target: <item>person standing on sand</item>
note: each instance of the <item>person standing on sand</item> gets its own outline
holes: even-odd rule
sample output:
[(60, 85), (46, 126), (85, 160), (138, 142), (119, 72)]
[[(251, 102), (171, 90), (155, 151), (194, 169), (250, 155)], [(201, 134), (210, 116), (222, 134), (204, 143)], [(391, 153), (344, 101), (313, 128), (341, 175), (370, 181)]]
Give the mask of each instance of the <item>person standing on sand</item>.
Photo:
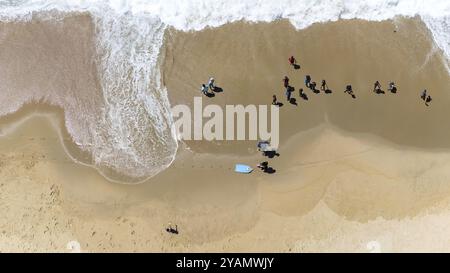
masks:
[(429, 106), (429, 104), (432, 100), (431, 96), (429, 94), (425, 101), (425, 105), (428, 106)]
[(390, 93), (395, 93), (397, 92), (397, 88), (394, 82), (390, 82), (389, 85), (388, 91), (392, 92)]
[(208, 91), (209, 90), (207, 86), (204, 84), (202, 84), (201, 91), (203, 94), (207, 96), (209, 94)]
[(344, 93), (347, 93), (353, 96), (354, 96), (353, 92), (352, 87), (351, 85), (347, 85), (346, 87), (346, 91), (345, 89)]
[(174, 229), (173, 227), (172, 229), (172, 225), (173, 224), (169, 223), (167, 229), (166, 227), (166, 231), (169, 233), (176, 234), (180, 233), (178, 231), (178, 227), (176, 224)]
[(305, 83), (306, 87), (310, 88), (311, 79), (310, 75), (306, 75), (305, 78)]
[(208, 86), (212, 92), (213, 91), (215, 90), (215, 83), (214, 85), (215, 79), (212, 77), (210, 77), (208, 84)]
[(420, 98), (421, 96), (421, 99), (425, 101), (427, 96), (427, 91), (425, 88), (422, 92)]
[(278, 105), (278, 103), (276, 95), (273, 95), (272, 105)]
[(268, 161), (264, 161), (260, 163), (256, 166), (265, 172), (267, 171), (268, 167)]
[(289, 79), (286, 75), (283, 80), (284, 86), (286, 88), (290, 87), (289, 86)]
[(325, 92), (327, 89), (328, 91), (328, 87), (326, 81), (326, 80), (322, 80), (321, 86), (321, 90)]
[(316, 82), (313, 82), (309, 84), (310, 89), (314, 92), (316, 92), (316, 84), (317, 86)]
[(374, 87), (373, 92), (379, 92), (381, 89), (381, 85), (378, 80), (374, 83)]
[(291, 101), (291, 91), (289, 86), (287, 87), (286, 88), (286, 94), (285, 92), (287, 99), (287, 101)]
[(294, 56), (292, 56), (288, 59), (290, 64), (290, 65), (294, 66), (297, 62)]

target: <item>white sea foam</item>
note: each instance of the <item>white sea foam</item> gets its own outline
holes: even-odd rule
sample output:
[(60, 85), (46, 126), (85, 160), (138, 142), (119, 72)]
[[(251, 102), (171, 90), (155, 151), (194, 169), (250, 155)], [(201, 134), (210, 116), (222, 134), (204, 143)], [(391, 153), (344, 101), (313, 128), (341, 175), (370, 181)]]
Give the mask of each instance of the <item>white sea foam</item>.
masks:
[(98, 33), (99, 69), (103, 96), (106, 102), (101, 116), (96, 120), (97, 124), (90, 124), (91, 137), (87, 137), (76, 133), (80, 126), (74, 121), (66, 121), (69, 132), (80, 147), (92, 153), (96, 167), (107, 167), (119, 172), (138, 177), (151, 177), (167, 167), (172, 161), (176, 153), (177, 143), (175, 134), (169, 130), (172, 120), (166, 90), (160, 84), (160, 73), (156, 67), (165, 28), (169, 25), (181, 30), (200, 30), (206, 27), (215, 27), (231, 22), (242, 20), (254, 22), (268, 22), (280, 19), (287, 19), (298, 29), (304, 28), (314, 23), (356, 18), (377, 21), (403, 16), (420, 16), (430, 30), (437, 46), (443, 51), (445, 56), (450, 60), (450, 1), (446, 0), (249, 0), (56, 0), (0, 0), (0, 20), (30, 20), (32, 12), (56, 9), (60, 11), (88, 11), (93, 15)]
[(256, 22), (262, 21), (268, 22), (280, 19), (288, 19), (296, 28), (301, 29), (309, 26), (314, 23), (358, 18), (373, 21), (379, 21), (401, 16), (409, 17), (420, 16), (432, 33), (436, 43), (450, 60), (450, 1), (446, 0), (312, 0), (186, 0), (162, 0), (138, 0), (130, 2), (126, 5), (116, 5), (116, 9), (131, 9), (134, 13), (145, 12), (158, 15), (164, 23), (182, 30), (200, 30), (206, 27), (216, 27), (233, 21), (244, 20)]
[(445, 0), (296, 0), (162, 0), (0, 0), (0, 15), (17, 16), (28, 14), (32, 11), (55, 8), (61, 10), (85, 10), (94, 11), (98, 14), (105, 12), (105, 7), (108, 7), (118, 14), (124, 14), (130, 12), (137, 17), (143, 14), (149, 14), (160, 19), (164, 24), (169, 25), (181, 30), (200, 30), (206, 27), (216, 27), (231, 22), (242, 20), (257, 22), (261, 21), (268, 22), (283, 18), (288, 20), (297, 28), (304, 28), (314, 23), (356, 18), (374, 21), (378, 21), (393, 18), (397, 16), (421, 16), (432, 32), (439, 46), (450, 56), (449, 24), (450, 18), (450, 1)]

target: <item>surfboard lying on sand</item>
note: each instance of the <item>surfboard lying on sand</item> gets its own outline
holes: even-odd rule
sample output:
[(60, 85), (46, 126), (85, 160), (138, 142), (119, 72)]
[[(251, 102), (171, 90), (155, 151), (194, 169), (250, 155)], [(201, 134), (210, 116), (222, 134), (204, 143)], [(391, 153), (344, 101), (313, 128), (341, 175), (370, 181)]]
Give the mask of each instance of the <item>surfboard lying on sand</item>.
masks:
[(235, 172), (240, 173), (251, 173), (253, 170), (250, 166), (242, 164), (236, 164), (235, 167)]

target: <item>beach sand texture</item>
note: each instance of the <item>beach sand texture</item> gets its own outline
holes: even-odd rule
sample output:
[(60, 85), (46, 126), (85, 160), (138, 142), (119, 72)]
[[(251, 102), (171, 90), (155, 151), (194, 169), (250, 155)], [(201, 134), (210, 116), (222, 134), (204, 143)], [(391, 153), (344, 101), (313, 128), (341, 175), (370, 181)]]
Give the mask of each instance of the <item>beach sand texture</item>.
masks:
[[(285, 104), (280, 108), (280, 156), (269, 160), (277, 173), (269, 175), (256, 170), (251, 175), (240, 175), (233, 172), (235, 162), (254, 166), (263, 159), (254, 141), (230, 142), (188, 141), (180, 144), (175, 161), (168, 169), (142, 184), (124, 185), (110, 182), (93, 168), (74, 161), (90, 162), (77, 149), (67, 132), (62, 109), (47, 105), (46, 101), (34, 102), (0, 120), (0, 239), (0, 252), (69, 251), (67, 244), (72, 241), (80, 242), (81, 251), (91, 252), (152, 251), (251, 251), (300, 252), (321, 251), (365, 252), (374, 251), (449, 251), (450, 195), (450, 125), (447, 121), (450, 79), (440, 51), (436, 49), (423, 23), (417, 18), (408, 19), (398, 18), (394, 21), (372, 22), (350, 20), (314, 25), (299, 32), (286, 21), (271, 23), (251, 23), (240, 22), (196, 32), (166, 31), (161, 63), (163, 84), (167, 87), (170, 103), (191, 105), (194, 96), (200, 96), (199, 85), (213, 75), (223, 91), (212, 98), (203, 98), (203, 104), (270, 104), (273, 93)], [(312, 93), (302, 83), (307, 73), (319, 84), (322, 79), (326, 80), (332, 94)], [(285, 101), (282, 79), (286, 74), (295, 88), (296, 107)], [(92, 74), (80, 69), (86, 80), (82, 82), (96, 92), (96, 81)], [(425, 87), (434, 99), (428, 108), (419, 97)], [(175, 236), (164, 232), (168, 222), (178, 225), (180, 234)], [(381, 82), (387, 94), (373, 94), (372, 89), (376, 79)], [(292, 69), (286, 60), (293, 54), (301, 66), (299, 70)], [(386, 89), (389, 81), (395, 81), (399, 91), (392, 95)], [(356, 100), (343, 92), (347, 84), (352, 84)], [(309, 100), (299, 99), (298, 88), (304, 88)], [(85, 47), (74, 59), (89, 55), (89, 46)], [(78, 42), (91, 37), (80, 34)], [(1, 64), (9, 54), (0, 55)], [(66, 59), (53, 61), (66, 63)], [(68, 82), (60, 79), (63, 86)]]

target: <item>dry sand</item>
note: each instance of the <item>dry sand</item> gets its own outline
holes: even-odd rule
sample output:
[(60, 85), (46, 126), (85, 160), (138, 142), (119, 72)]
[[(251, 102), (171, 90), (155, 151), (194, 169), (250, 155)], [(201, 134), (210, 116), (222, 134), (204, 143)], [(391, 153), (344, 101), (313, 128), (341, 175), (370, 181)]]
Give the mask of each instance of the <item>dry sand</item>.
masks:
[[(217, 104), (269, 104), (273, 93), (285, 104), (280, 110), (281, 126), (280, 157), (269, 160), (277, 172), (269, 175), (256, 171), (250, 175), (239, 175), (232, 172), (234, 163), (239, 162), (254, 165), (262, 159), (253, 142), (186, 142), (190, 149), (181, 147), (177, 159), (169, 169), (146, 183), (134, 186), (109, 183), (92, 168), (76, 163), (68, 157), (61, 139), (67, 139), (61, 113), (53, 108), (31, 106), (0, 121), (0, 166), (0, 251), (66, 251), (67, 242), (78, 240), (82, 251), (272, 251), (279, 252), (338, 251), (449, 251), (450, 219), (450, 159), (448, 134), (450, 127), (445, 121), (450, 80), (439, 52), (434, 48), (424, 27), (417, 19), (380, 22), (347, 21), (315, 25), (303, 31), (296, 31), (288, 23), (256, 24), (238, 23), (194, 33), (167, 32), (163, 66), (164, 80), (172, 104), (192, 102), (192, 97), (200, 94), (199, 85), (213, 74), (224, 91), (206, 102)], [(316, 82), (326, 78), (332, 94), (313, 94), (307, 90), (308, 102), (297, 98), (298, 107), (284, 102), (281, 78), (287, 74), (296, 90), (303, 86), (304, 74), (310, 74)], [(380, 80), (383, 86), (393, 79), (399, 87), (398, 94), (376, 95), (370, 91), (375, 80)], [(422, 88), (427, 88), (434, 99), (429, 108), (418, 98)], [(163, 230), (168, 221), (179, 225), (180, 235), (169, 235)], [(299, 61), (302, 69), (293, 71), (286, 61), (292, 53)], [(347, 83), (351, 83), (357, 97), (355, 101), (342, 92)]]

